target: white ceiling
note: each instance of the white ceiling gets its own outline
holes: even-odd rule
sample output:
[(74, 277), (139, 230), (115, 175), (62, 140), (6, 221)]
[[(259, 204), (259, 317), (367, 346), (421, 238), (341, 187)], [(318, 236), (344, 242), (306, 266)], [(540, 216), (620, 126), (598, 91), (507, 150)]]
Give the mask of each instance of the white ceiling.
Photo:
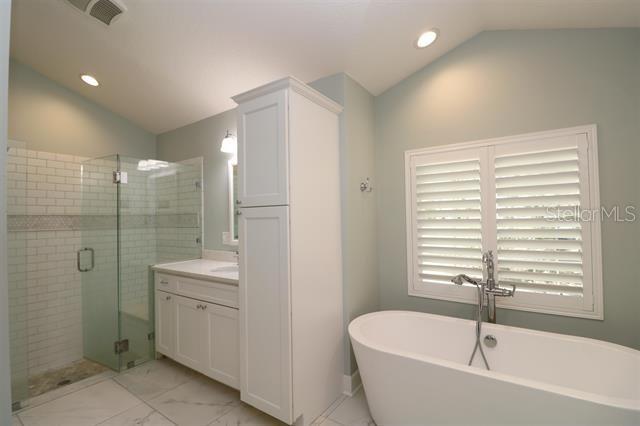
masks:
[[(11, 56), (50, 78), (123, 116), (154, 133), (161, 133), (235, 107), (231, 96), (289, 74), (308, 82), (338, 72), (346, 72), (374, 94), (378, 94), (481, 31), (494, 29), (640, 27), (640, 0), (320, 0), (122, 0), (129, 10), (110, 28), (81, 14), (61, 0), (13, 0)], [(434, 27), (440, 28), (440, 38), (430, 48), (419, 50), (412, 46), (420, 31)], [(100, 88), (86, 87), (77, 76), (82, 72), (92, 73), (100, 80)]]

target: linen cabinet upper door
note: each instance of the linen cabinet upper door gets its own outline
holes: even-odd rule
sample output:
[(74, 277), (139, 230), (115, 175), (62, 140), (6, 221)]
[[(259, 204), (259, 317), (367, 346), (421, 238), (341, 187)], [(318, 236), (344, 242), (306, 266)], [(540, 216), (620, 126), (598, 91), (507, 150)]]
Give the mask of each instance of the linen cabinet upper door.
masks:
[(288, 171), (287, 90), (281, 90), (241, 103), (238, 108), (238, 202), (242, 207), (288, 205)]

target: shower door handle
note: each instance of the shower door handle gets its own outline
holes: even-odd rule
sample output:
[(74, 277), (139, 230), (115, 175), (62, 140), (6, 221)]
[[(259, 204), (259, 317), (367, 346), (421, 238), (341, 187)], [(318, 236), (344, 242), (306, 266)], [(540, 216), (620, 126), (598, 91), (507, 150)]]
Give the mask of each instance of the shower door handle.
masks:
[[(86, 248), (82, 248), (77, 251), (77, 267), (78, 271), (82, 272), (86, 272), (90, 271), (94, 269), (94, 260), (95, 262), (94, 255), (94, 249), (92, 248), (84, 247)], [(90, 253), (90, 257), (91, 261), (90, 266), (89, 268), (82, 268), (81, 265), (81, 253), (84, 251), (89, 251)]]

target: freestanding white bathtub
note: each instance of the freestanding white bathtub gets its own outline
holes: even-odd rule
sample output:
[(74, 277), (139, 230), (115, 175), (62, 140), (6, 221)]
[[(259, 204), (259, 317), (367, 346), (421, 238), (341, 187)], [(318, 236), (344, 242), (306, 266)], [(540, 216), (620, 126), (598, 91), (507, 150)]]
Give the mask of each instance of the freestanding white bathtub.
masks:
[(488, 371), (483, 367), (480, 355), (476, 354), (473, 366), (466, 366), (475, 342), (475, 322), (438, 315), (401, 311), (382, 311), (361, 316), (350, 322), (349, 331), (372, 416), (378, 425), (437, 425), (441, 424), (472, 425), (565, 425), (640, 425), (640, 352), (618, 345), (595, 340), (492, 324), (483, 324), (482, 337), (488, 334), (495, 336), (498, 342), (495, 348), (483, 347), (492, 371)]

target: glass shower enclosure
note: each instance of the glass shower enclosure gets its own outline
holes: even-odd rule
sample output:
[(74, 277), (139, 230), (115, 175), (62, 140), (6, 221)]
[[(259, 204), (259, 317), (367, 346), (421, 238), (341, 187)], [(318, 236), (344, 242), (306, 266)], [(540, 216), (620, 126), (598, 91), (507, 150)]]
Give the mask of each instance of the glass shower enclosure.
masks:
[(197, 258), (201, 256), (201, 168), (192, 164), (171, 163), (155, 160), (144, 160), (116, 155), (86, 161), (82, 163), (81, 180), (81, 245), (77, 253), (77, 267), (81, 274), (81, 280), (84, 357), (117, 371), (133, 367), (154, 357), (153, 275), (149, 266), (158, 263)]

